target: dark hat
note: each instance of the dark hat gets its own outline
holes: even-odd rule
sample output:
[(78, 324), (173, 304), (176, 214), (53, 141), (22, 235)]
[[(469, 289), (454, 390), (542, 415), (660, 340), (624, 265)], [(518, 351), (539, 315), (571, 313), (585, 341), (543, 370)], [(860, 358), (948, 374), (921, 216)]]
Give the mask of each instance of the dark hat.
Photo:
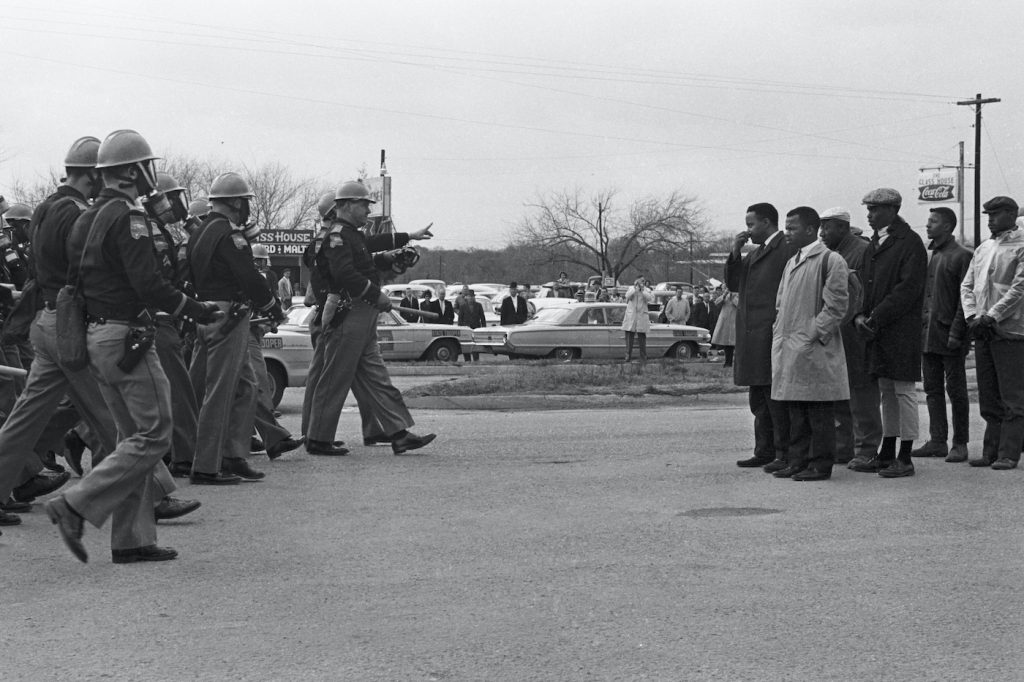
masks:
[(509, 285), (510, 289), (512, 287), (517, 287), (518, 285), (516, 281), (511, 281)]
[(878, 188), (866, 194), (862, 200), (862, 204), (870, 206), (873, 205), (887, 205), (899, 208), (902, 203), (902, 198), (900, 194), (897, 190), (890, 188)]
[(1004, 196), (996, 196), (983, 204), (984, 213), (988, 214), (1006, 210), (1011, 210), (1016, 214), (1019, 209), (1017, 202), (1012, 198)]

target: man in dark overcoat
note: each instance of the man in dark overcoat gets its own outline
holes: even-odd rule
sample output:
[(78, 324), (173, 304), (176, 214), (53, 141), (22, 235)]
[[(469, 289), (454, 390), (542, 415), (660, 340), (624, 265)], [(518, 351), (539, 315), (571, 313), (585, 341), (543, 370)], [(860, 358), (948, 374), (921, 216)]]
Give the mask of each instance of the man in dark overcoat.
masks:
[[(900, 193), (890, 187), (870, 191), (861, 202), (867, 207), (867, 219), (874, 233), (870, 241), (869, 265), (864, 284), (864, 300), (861, 313), (854, 318), (858, 331), (867, 341), (868, 371), (878, 378), (881, 397), (883, 436), (879, 455), (868, 462), (849, 467), (856, 471), (875, 472), (887, 479), (914, 475), (911, 457), (913, 442), (917, 437), (919, 427), (915, 383), (921, 379), (921, 337), (922, 311), (927, 265), (927, 253), (922, 240), (898, 214), (902, 201)], [(899, 453), (895, 452), (897, 438), (900, 442)]]
[[(771, 351), (776, 310), (776, 295), (786, 263), (798, 250), (786, 242), (778, 228), (778, 210), (769, 203), (757, 203), (747, 209), (745, 220), (747, 228), (736, 236), (725, 265), (726, 288), (739, 294), (736, 324), (736, 347), (734, 361), (734, 384), (749, 387), (749, 405), (754, 418), (755, 449), (752, 457), (737, 461), (739, 467), (766, 466), (766, 471), (771, 472), (785, 468), (790, 424), (786, 405), (771, 398)], [(745, 255), (740, 252), (748, 240), (759, 246)]]

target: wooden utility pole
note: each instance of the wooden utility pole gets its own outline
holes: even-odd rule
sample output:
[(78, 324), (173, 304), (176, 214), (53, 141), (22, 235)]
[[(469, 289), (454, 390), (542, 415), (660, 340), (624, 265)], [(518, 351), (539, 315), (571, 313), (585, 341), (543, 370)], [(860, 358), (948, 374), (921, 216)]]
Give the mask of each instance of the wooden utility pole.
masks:
[(956, 105), (975, 106), (975, 134), (974, 195), (974, 234), (975, 248), (981, 243), (981, 228), (980, 224), (981, 206), (981, 186), (980, 182), (981, 174), (981, 111), (984, 104), (1000, 102), (999, 98), (991, 98), (983, 99), (981, 93), (977, 93), (974, 100), (957, 101)]
[(959, 145), (958, 187), (960, 238), (960, 243), (963, 244), (965, 240), (964, 211), (965, 200), (964, 195), (964, 142), (960, 140)]

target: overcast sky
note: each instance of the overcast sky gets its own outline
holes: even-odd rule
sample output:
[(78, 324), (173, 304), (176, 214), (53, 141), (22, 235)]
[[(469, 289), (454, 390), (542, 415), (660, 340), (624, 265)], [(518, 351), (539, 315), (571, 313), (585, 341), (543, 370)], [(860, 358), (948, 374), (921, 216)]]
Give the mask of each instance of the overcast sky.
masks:
[[(928, 211), (915, 203), (918, 167), (957, 163), (957, 143), (964, 140), (969, 163), (974, 153), (973, 109), (954, 104), (979, 92), (1003, 101), (984, 107), (982, 197), (1008, 193), (1021, 201), (1024, 72), (1018, 53), (1024, 10), (1020, 1), (666, 1), (541, 2), (532, 0), (346, 3), (293, 0), (269, 3), (180, 0), (170, 3), (0, 0), (0, 39), (4, 112), (0, 119), (0, 194), (12, 183), (58, 165), (72, 139), (127, 127), (141, 131), (157, 152), (223, 159), (225, 170), (238, 163), (284, 162), (298, 175), (318, 178), (326, 188), (354, 176), (362, 165), (376, 171), (380, 149), (387, 149), (398, 229), (412, 230), (433, 221), (438, 248), (500, 247), (536, 193), (551, 189), (618, 190), (620, 208), (637, 196), (680, 190), (699, 199), (713, 228), (729, 234), (741, 229), (746, 205), (769, 200), (783, 212), (802, 203), (821, 209), (843, 204), (865, 226), (860, 199), (871, 187), (893, 186), (903, 193), (908, 222), (922, 227)], [(967, 194), (968, 236), (973, 197)]]

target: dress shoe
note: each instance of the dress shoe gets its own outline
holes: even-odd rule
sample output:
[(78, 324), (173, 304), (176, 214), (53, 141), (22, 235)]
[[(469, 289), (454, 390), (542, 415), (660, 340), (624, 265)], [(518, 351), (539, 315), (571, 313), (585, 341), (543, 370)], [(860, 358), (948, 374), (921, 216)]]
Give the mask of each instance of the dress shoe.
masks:
[(260, 438), (256, 436), (252, 436), (250, 440), (250, 452), (255, 453), (263, 452), (266, 448), (264, 442)]
[(15, 501), (12, 497), (8, 497), (7, 501), (0, 504), (0, 511), (19, 513), (31, 512), (32, 503)]
[(7, 512), (0, 511), (0, 526), (6, 526), (21, 525), (21, 518), (15, 514)]
[(192, 468), (192, 462), (172, 462), (169, 468), (169, 470), (173, 477), (180, 478), (186, 478), (190, 476)]
[(154, 515), (156, 520), (167, 520), (181, 517), (194, 511), (201, 506), (201, 502), (194, 500), (180, 500), (166, 495), (154, 509)]
[(409, 451), (421, 448), (429, 444), (436, 438), (436, 434), (427, 434), (423, 436), (419, 436), (407, 431), (403, 437), (395, 439), (391, 444), (394, 455), (401, 455)]
[(52, 523), (56, 525), (63, 541), (74, 556), (84, 563), (88, 562), (88, 555), (82, 540), (84, 529), (84, 522), (82, 517), (70, 507), (63, 495), (61, 495), (47, 502), (44, 508)]
[(25, 502), (30, 502), (36, 498), (42, 496), (52, 493), (61, 487), (70, 480), (70, 474), (66, 472), (52, 475), (37, 474), (23, 484), (12, 491), (12, 496), (16, 501)]
[(879, 470), (878, 475), (885, 478), (893, 478), (914, 476), (915, 470), (912, 463), (895, 460), (886, 467)]
[(950, 449), (949, 453), (945, 459), (946, 462), (957, 463), (967, 461), (968, 457), (968, 452), (967, 445), (954, 443)]
[(803, 466), (795, 465), (791, 465), (772, 473), (773, 476), (779, 478), (790, 478), (801, 472), (805, 469)]
[(52, 472), (59, 473), (64, 473), (66, 468), (56, 462), (56, 454), (53, 450), (48, 450), (45, 455), (40, 457), (45, 469)]
[(391, 442), (391, 438), (385, 435), (381, 435), (363, 439), (363, 445), (366, 446), (389, 445)]
[(231, 474), (226, 474), (222, 472), (212, 473), (207, 473), (194, 471), (189, 475), (190, 481), (193, 485), (233, 485), (241, 483), (241, 477)]
[(912, 457), (945, 457), (948, 453), (948, 448), (945, 442), (939, 442), (929, 440), (920, 447), (914, 449), (910, 452)]
[(995, 459), (983, 455), (983, 456), (969, 460), (969, 465), (973, 467), (989, 467), (994, 463)]
[(311, 440), (307, 439), (305, 443), (306, 452), (311, 455), (330, 456), (344, 456), (349, 454), (349, 450), (333, 443)]
[(765, 465), (764, 464), (763, 470), (767, 473), (773, 473), (779, 471), (788, 467), (789, 465), (787, 461), (782, 459), (776, 459)]
[(145, 562), (166, 561), (176, 559), (178, 555), (177, 551), (168, 547), (159, 547), (155, 545), (151, 545), (132, 549), (112, 549), (112, 559), (113, 563), (118, 564)]
[(223, 473), (235, 475), (246, 481), (258, 481), (264, 479), (266, 474), (256, 470), (251, 467), (246, 459), (239, 458), (235, 459), (223, 459), (221, 467)]
[(847, 466), (848, 469), (859, 472), (872, 473), (876, 473), (890, 465), (891, 462), (882, 461), (877, 456), (869, 458), (858, 456), (853, 459)]
[(64, 460), (72, 471), (79, 476), (83, 475), (84, 471), (81, 464), (84, 452), (87, 446), (83, 439), (73, 429), (66, 432), (63, 439), (65, 448), (63, 454)]
[(810, 467), (793, 475), (791, 480), (800, 481), (811, 481), (828, 480), (831, 476), (831, 470), (821, 470)]
[(276, 459), (283, 454), (294, 450), (298, 448), (302, 445), (302, 440), (290, 436), (275, 444), (274, 446), (267, 448), (267, 455), (272, 460)]
[(1009, 458), (1000, 458), (991, 464), (991, 468), (994, 470), (1005, 470), (1016, 469), (1018, 462)]
[(280, 419), (283, 415), (281, 414), (283, 413), (278, 410), (274, 410), (272, 411), (273, 417), (276, 419)]
[(767, 458), (756, 455), (752, 457), (744, 460), (737, 460), (736, 465), (743, 468), (751, 468), (764, 466), (774, 461), (774, 458)]

